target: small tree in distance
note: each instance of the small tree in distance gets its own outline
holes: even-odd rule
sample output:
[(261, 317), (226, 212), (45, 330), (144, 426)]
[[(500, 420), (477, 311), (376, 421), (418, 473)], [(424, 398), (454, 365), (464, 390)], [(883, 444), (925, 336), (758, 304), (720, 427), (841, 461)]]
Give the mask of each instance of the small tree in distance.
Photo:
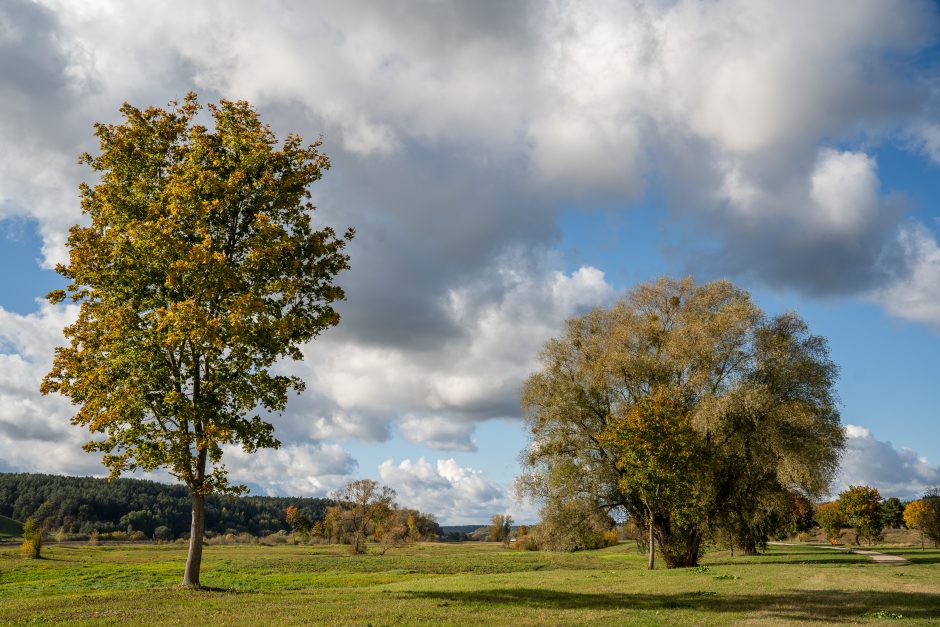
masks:
[(291, 528), (293, 532), (298, 534), (306, 539), (311, 530), (311, 524), (309, 518), (295, 506), (291, 505), (285, 510), (285, 520)]
[(355, 554), (366, 553), (366, 541), (369, 534), (390, 512), (394, 504), (395, 491), (389, 487), (380, 485), (375, 480), (361, 479), (349, 483), (342, 488), (332, 493), (331, 497), (340, 503), (342, 514), (342, 522), (350, 529), (350, 550)]
[(870, 545), (882, 539), (884, 525), (882, 507), (882, 500), (877, 489), (869, 486), (850, 486), (848, 490), (841, 492), (838, 501), (839, 509), (845, 516), (849, 525), (855, 529), (856, 535), (855, 542), (857, 546), (863, 537)]
[(928, 504), (922, 500), (915, 500), (908, 504), (903, 511), (903, 518), (906, 526), (910, 529), (915, 529), (919, 531), (921, 536), (922, 550), (924, 547), (924, 530), (927, 525), (930, 513)]
[(838, 543), (842, 533), (842, 528), (848, 525), (847, 520), (836, 501), (817, 504), (814, 518), (824, 532), (829, 543), (834, 544)]
[(505, 544), (509, 542), (513, 521), (512, 515), (507, 514), (496, 514), (491, 519), (491, 524), (489, 530), (489, 539), (496, 542), (501, 542)]
[(77, 321), (63, 331), (70, 345), (56, 349), (53, 365), (42, 384), (42, 393), (59, 392), (80, 407), (71, 421), (97, 435), (84, 449), (100, 452), (112, 479), (127, 471), (165, 469), (188, 487), (192, 498), (192, 525), (183, 586), (198, 588), (205, 523), (205, 496), (215, 493), (238, 494), (246, 488), (229, 483), (222, 459), (223, 446), (239, 445), (247, 452), (280, 446), (273, 429), (256, 411), (282, 412), (290, 392), (305, 388), (300, 378), (273, 373), (272, 368), (280, 358), (303, 359), (304, 344), (340, 320), (331, 304), (345, 296), (333, 279), (349, 265), (343, 250), (353, 233), (338, 238), (332, 228), (313, 229), (309, 187), (330, 164), (316, 143), (306, 146), (297, 135), (289, 135), (278, 149), (276, 138), (248, 103), (224, 101), (208, 107), (214, 129), (195, 123), (201, 107), (192, 93), (180, 103), (172, 102), (169, 109), (122, 106), (123, 123), (95, 125), (101, 153), (80, 158), (100, 177), (97, 186), (81, 185), (81, 205), (91, 224), (72, 226), (68, 240), (70, 261), (56, 270), (70, 281), (67, 291), (57, 290), (48, 296), (54, 304), (68, 297), (81, 305)]
[(42, 539), (43, 534), (41, 525), (33, 518), (28, 518), (24, 524), (22, 531), (23, 541), (21, 545), (21, 552), (24, 556), (35, 559), (39, 559), (41, 555)]

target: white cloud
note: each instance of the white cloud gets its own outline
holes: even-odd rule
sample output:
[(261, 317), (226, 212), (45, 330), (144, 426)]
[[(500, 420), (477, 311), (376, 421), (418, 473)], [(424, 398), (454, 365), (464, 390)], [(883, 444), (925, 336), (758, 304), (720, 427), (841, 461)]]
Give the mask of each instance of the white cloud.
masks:
[(382, 481), (397, 491), (399, 504), (435, 514), (440, 524), (450, 525), (487, 523), (492, 515), (499, 513), (515, 513), (519, 519), (518, 506), (509, 496), (511, 488), (496, 483), (479, 470), (461, 466), (453, 459), (438, 459), (433, 465), (422, 457), (415, 461), (406, 459), (397, 464), (391, 459), (384, 461), (379, 467), (379, 473)]
[(890, 284), (874, 293), (872, 297), (878, 302), (891, 314), (905, 319), (929, 324), (940, 334), (940, 248), (935, 237), (924, 226), (914, 223), (901, 229), (898, 238), (898, 254), (904, 262), (900, 266), (905, 269), (899, 276), (895, 276)]
[(569, 275), (552, 270), (545, 258), (533, 261), (514, 256), (504, 258), (482, 278), (451, 290), (437, 313), (460, 329), (460, 333), (428, 348), (362, 344), (344, 337), (323, 337), (311, 346), (307, 362), (297, 366), (309, 379), (315, 393), (290, 409), (292, 422), (308, 421), (314, 438), (359, 437), (386, 439), (391, 425), (397, 422), (404, 439), (442, 450), (475, 450), (474, 423), (483, 420), (517, 416), (521, 382), (535, 369), (537, 354), (546, 340), (559, 332), (564, 320), (613, 299), (614, 291), (599, 270), (586, 266)]
[(53, 473), (98, 474), (102, 472), (98, 460), (81, 449), (81, 445), (89, 439), (86, 430), (69, 425), (74, 411), (68, 400), (54, 395), (44, 396), (39, 394), (40, 381), (51, 367), (53, 348), (63, 342), (62, 328), (74, 320), (77, 314), (76, 306), (53, 306), (43, 302), (38, 312), (28, 315), (21, 315), (0, 309), (0, 372), (4, 373), (0, 381), (0, 465), (12, 468)]
[(905, 499), (911, 499), (921, 497), (927, 488), (940, 486), (940, 469), (913, 450), (908, 448), (897, 449), (889, 442), (877, 440), (867, 428), (855, 425), (846, 425), (846, 448), (834, 495), (852, 485), (867, 485), (877, 488), (883, 497), (887, 498), (893, 496)]
[[(47, 263), (63, 260), (66, 228), (81, 219), (75, 187), (91, 174), (74, 164), (78, 153), (94, 148), (93, 121), (115, 121), (120, 101), (157, 106), (196, 88), (207, 102), (221, 96), (250, 99), (278, 132), (299, 131), (310, 140), (323, 132), (335, 168), (313, 189), (324, 220), (360, 232), (350, 247), (353, 269), (341, 278), (350, 300), (342, 306), (343, 323), (308, 347), (306, 363), (295, 368), (311, 385), (275, 422), (297, 463), (306, 467), (336, 439), (386, 440), (396, 424), (406, 439), (443, 449), (473, 450), (473, 425), (480, 420), (517, 415), (518, 390), (545, 338), (557, 334), (564, 319), (611, 298), (611, 286), (595, 267), (561, 274), (562, 260), (539, 253), (558, 243), (557, 216), (576, 198), (624, 206), (653, 181), (664, 191), (679, 228), (712, 238), (719, 254), (702, 260), (692, 244), (680, 254), (700, 272), (712, 270), (818, 294), (870, 294), (894, 315), (936, 325), (940, 319), (937, 239), (918, 227), (897, 228), (903, 211), (881, 189), (874, 148), (901, 136), (935, 159), (938, 149), (935, 93), (910, 72), (909, 58), (934, 43), (938, 30), (937, 8), (928, 2), (701, 2), (399, 3), (89, 2), (12, 0), (0, 10), (0, 177), (0, 217), (28, 216), (39, 223)], [(34, 318), (0, 315), (0, 335), (9, 346), (1, 423), (23, 429), (21, 439), (0, 435), (0, 458), (25, 468), (84, 468), (89, 456), (32, 444), (25, 430), (79, 440), (63, 400), (37, 399), (35, 391), (64, 320), (43, 309)], [(899, 233), (900, 251), (889, 286), (880, 285), (882, 252)], [(276, 454), (267, 463), (282, 470), (289, 464)]]
[(230, 446), (225, 449), (223, 459), (232, 481), (246, 484), (255, 492), (260, 491), (267, 495), (316, 496), (325, 496), (332, 490), (340, 487), (350, 480), (358, 465), (346, 450), (336, 444), (288, 444), (277, 449), (262, 449), (253, 453), (245, 453), (241, 448)]

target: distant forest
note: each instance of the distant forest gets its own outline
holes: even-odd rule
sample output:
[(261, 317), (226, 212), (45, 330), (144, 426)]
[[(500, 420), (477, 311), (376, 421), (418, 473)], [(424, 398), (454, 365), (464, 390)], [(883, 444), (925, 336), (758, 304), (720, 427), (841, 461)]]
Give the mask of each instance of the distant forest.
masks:
[[(39, 521), (46, 530), (62, 530), (67, 533), (88, 534), (92, 532), (129, 531), (140, 531), (152, 538), (156, 527), (167, 526), (176, 538), (189, 532), (191, 520), (191, 501), (186, 487), (136, 479), (117, 479), (110, 482), (104, 479), (36, 474), (0, 473), (0, 514), (22, 522), (31, 517)], [(205, 504), (206, 530), (217, 533), (245, 532), (260, 536), (291, 529), (285, 520), (285, 509), (293, 504), (312, 521), (323, 519), (327, 508), (335, 504), (333, 500), (322, 498), (263, 497), (258, 496), (236, 497), (209, 496)]]

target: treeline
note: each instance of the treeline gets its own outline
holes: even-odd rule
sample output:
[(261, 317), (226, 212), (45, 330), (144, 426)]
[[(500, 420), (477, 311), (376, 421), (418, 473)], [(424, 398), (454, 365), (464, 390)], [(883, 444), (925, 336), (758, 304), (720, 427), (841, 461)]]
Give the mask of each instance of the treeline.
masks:
[[(118, 479), (110, 481), (88, 477), (73, 477), (38, 474), (0, 473), (0, 514), (21, 522), (31, 518), (37, 520), (45, 531), (63, 531), (68, 534), (79, 534), (138, 531), (152, 538), (158, 527), (166, 527), (174, 538), (190, 532), (191, 501), (186, 487), (136, 479)], [(292, 506), (312, 521), (324, 519), (328, 508), (336, 504), (332, 499), (283, 497), (232, 497), (210, 496), (205, 501), (206, 530), (217, 534), (248, 533), (259, 536), (290, 530), (285, 518), (285, 511)]]

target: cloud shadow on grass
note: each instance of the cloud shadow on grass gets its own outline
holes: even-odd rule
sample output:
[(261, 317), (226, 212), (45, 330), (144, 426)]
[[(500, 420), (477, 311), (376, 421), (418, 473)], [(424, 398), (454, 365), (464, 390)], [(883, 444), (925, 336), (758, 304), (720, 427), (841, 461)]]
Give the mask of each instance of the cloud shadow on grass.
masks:
[(940, 594), (899, 592), (825, 590), (785, 590), (775, 594), (737, 595), (689, 592), (672, 594), (576, 593), (530, 588), (503, 588), (472, 591), (413, 591), (401, 593), (400, 598), (418, 598), (450, 603), (462, 603), (492, 605), (508, 605), (554, 610), (637, 610), (690, 609), (705, 612), (759, 613), (766, 616), (791, 621), (806, 621), (836, 623), (852, 623), (878, 612), (887, 612), (900, 615), (907, 619), (940, 619)]

